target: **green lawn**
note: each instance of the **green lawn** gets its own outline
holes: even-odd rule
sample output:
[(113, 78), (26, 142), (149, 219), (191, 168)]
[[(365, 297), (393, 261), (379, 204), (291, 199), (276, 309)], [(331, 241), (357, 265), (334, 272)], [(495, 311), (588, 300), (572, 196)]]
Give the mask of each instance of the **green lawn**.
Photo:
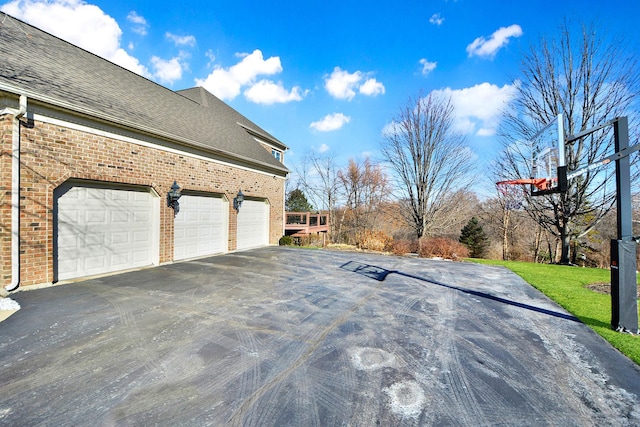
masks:
[(611, 329), (611, 299), (609, 295), (596, 292), (585, 287), (590, 284), (610, 282), (610, 270), (521, 262), (472, 259), (468, 261), (486, 264), (505, 266), (517, 274), (533, 286), (541, 291), (578, 318), (636, 363), (640, 365), (640, 336), (636, 336), (617, 332)]

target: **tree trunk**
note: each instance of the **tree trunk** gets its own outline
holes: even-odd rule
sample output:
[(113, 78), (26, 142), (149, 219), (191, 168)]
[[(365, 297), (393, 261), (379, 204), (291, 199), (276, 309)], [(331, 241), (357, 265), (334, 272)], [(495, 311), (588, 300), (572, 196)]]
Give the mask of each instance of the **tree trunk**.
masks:
[(502, 244), (503, 248), (503, 260), (509, 260), (508, 237), (508, 231), (510, 216), (509, 210), (505, 208), (503, 211), (503, 233), (502, 240), (503, 240)]
[(561, 257), (558, 263), (564, 265), (569, 265), (571, 260), (570, 259), (570, 252), (571, 254), (570, 245), (571, 241), (570, 237), (569, 228), (567, 222), (562, 226), (560, 239), (561, 245)]
[(536, 229), (535, 241), (534, 248), (534, 262), (537, 263), (539, 262), (539, 256), (540, 248), (542, 237), (543, 230), (541, 226), (538, 225)]

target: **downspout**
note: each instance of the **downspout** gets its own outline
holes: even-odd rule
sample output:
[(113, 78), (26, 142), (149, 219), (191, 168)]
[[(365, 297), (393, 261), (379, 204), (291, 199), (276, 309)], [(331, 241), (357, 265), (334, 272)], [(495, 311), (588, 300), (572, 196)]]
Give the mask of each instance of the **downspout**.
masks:
[(286, 181), (290, 180), (289, 179), (289, 174), (287, 174), (284, 179), (282, 202), (283, 212), (282, 231), (281, 236), (284, 236), (286, 233), (287, 213), (286, 212), (286, 186), (287, 188)]
[(19, 104), (19, 110), (14, 114), (12, 134), (12, 179), (11, 202), (12, 209), (11, 212), (11, 242), (12, 280), (10, 284), (4, 287), (8, 291), (14, 291), (19, 287), (20, 283), (20, 119), (26, 114), (27, 108), (27, 97), (21, 94)]

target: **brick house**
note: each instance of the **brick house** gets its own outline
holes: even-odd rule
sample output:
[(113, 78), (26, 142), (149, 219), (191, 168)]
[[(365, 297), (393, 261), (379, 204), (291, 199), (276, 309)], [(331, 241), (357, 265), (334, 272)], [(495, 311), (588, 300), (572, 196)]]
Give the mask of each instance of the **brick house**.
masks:
[[(284, 185), (288, 171), (282, 162), (287, 146), (202, 88), (173, 91), (7, 15), (0, 13), (0, 240), (0, 277), (5, 288), (58, 282), (277, 243), (284, 230)], [(175, 181), (181, 189), (178, 213), (168, 206), (167, 195)], [(234, 207), (234, 200), (241, 189), (245, 199), (238, 211)]]

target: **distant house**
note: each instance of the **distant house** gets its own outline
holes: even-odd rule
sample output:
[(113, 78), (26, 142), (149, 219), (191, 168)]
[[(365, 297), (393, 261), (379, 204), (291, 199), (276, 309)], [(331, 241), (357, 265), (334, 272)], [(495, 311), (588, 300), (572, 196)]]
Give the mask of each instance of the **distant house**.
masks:
[(285, 222), (285, 235), (296, 237), (308, 237), (314, 234), (319, 236), (322, 232), (323, 243), (325, 241), (326, 235), (329, 231), (329, 213), (299, 212), (285, 212), (286, 219)]
[[(0, 276), (5, 287), (51, 283), (277, 243), (284, 232), (284, 184), (288, 171), (282, 162), (287, 146), (201, 87), (175, 92), (14, 18), (0, 12), (0, 188)], [(181, 190), (177, 215), (166, 199), (174, 180)], [(234, 200), (241, 189), (245, 199), (238, 211), (234, 207)]]

